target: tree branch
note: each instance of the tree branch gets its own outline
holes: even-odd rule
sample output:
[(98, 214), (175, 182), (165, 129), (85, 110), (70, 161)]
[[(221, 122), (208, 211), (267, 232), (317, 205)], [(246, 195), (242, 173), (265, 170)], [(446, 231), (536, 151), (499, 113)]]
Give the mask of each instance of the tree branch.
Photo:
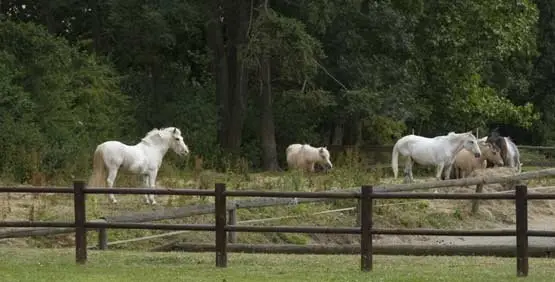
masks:
[(317, 61), (316, 60), (316, 64), (331, 78), (339, 85), (345, 90), (349, 90), (348, 88), (337, 79), (329, 72), (328, 73), (327, 69), (323, 66)]

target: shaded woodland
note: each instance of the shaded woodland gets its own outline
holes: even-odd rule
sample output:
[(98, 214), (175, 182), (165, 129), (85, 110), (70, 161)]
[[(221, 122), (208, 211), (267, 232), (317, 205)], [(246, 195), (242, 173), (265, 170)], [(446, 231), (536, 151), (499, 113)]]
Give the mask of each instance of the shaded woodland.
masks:
[(275, 170), (283, 166), (285, 147), (292, 143), (310, 143), (316, 146), (331, 145), (391, 144), (399, 137), (412, 132), (426, 137), (479, 128), (483, 134), (496, 127), (520, 144), (552, 144), (555, 140), (555, 93), (552, 89), (555, 82), (555, 2), (543, 0), (434, 1), (412, 0), (369, 1), (365, 0), (201, 0), (97, 0), (85, 1), (63, 0), (0, 0), (0, 153), (2, 173), (24, 182), (35, 172), (73, 174), (89, 170), (93, 148), (105, 139), (134, 143), (153, 127), (178, 126), (194, 155), (201, 155), (209, 166), (222, 168), (224, 160), (242, 158), (254, 169)]

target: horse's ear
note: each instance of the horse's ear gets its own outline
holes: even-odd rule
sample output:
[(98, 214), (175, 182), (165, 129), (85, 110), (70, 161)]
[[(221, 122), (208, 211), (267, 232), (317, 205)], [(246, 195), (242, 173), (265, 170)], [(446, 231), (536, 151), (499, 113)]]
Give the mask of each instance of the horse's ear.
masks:
[(173, 133), (175, 133), (173, 134), (177, 133), (177, 128), (174, 127)]

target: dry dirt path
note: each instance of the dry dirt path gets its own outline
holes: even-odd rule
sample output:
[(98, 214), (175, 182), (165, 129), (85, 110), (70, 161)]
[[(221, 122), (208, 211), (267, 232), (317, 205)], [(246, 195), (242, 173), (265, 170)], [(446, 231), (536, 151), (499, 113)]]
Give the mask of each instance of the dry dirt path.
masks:
[[(374, 243), (386, 245), (442, 245), (481, 245), (485, 246), (492, 245), (516, 245), (516, 237), (512, 236), (435, 236), (383, 236), (374, 240)], [(530, 218), (528, 225), (528, 230), (549, 231), (555, 231), (555, 217), (544, 216), (540, 217)], [(555, 247), (555, 238), (541, 237), (529, 237), (529, 246), (548, 246)], [(502, 225), (496, 228), (505, 229), (514, 229), (515, 225), (508, 225)]]

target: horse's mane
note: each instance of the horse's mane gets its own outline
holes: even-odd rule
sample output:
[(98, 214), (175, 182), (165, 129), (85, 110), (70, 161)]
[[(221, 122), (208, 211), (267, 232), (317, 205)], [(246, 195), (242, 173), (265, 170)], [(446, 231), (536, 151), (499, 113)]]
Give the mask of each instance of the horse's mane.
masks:
[(148, 132), (141, 140), (143, 142), (149, 143), (149, 141), (151, 141), (153, 137), (157, 136), (160, 133), (165, 131), (169, 128), (163, 128), (157, 129), (159, 128), (154, 128)]
[(148, 132), (142, 139), (145, 140), (143, 139), (148, 139), (152, 138), (155, 135), (159, 133), (162, 129), (154, 128)]

